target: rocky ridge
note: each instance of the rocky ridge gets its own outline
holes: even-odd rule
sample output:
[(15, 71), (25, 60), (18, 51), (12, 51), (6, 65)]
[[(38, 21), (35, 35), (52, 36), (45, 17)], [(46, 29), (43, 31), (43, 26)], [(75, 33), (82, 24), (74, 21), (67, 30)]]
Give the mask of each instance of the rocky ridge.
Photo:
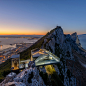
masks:
[[(61, 27), (57, 26), (52, 33), (48, 33), (48, 36), (44, 39), (44, 43), (43, 44), (44, 48), (45, 48), (53, 53), (59, 57), (60, 57), (61, 60), (59, 65), (54, 65), (55, 68), (59, 76), (64, 77), (60, 80), (62, 80), (64, 84), (64, 86), (78, 86), (78, 84), (82, 85), (80, 86), (85, 85), (85, 81), (83, 84), (83, 80), (81, 81), (78, 80), (76, 75), (72, 72), (73, 70), (71, 72), (71, 69), (75, 68), (70, 66), (73, 65), (74, 67), (73, 63), (76, 63), (77, 67), (79, 63), (78, 63), (80, 59), (80, 58), (79, 54), (77, 58), (76, 56), (75, 58), (76, 53), (75, 52), (84, 56), (83, 52), (84, 53), (86, 54), (81, 48), (81, 45), (76, 32), (70, 35), (71, 34), (65, 35)], [(69, 65), (67, 63), (68, 61), (71, 61), (74, 62)], [(78, 58), (78, 61), (77, 59)], [(81, 76), (82, 78), (82, 75)]]

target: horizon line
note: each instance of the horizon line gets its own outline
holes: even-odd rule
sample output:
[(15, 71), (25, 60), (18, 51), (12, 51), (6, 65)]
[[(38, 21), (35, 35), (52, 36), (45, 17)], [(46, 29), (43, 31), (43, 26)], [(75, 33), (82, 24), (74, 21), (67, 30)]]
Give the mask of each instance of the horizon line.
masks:
[[(3, 35), (46, 35), (48, 33), (44, 34), (0, 34), (0, 36)], [(69, 34), (72, 35), (70, 33), (63, 33), (65, 34)], [(78, 35), (82, 35), (83, 33), (81, 34), (76, 34)], [(85, 34), (86, 33), (84, 33), (84, 34)]]
[[(8, 34), (11, 35), (17, 35), (19, 34)], [(24, 35), (25, 34), (21, 34), (19, 35)], [(34, 33), (33, 35), (35, 35)], [(2, 36), (1, 34), (0, 36)], [(6, 34), (5, 33), (5, 35), (6, 35)]]

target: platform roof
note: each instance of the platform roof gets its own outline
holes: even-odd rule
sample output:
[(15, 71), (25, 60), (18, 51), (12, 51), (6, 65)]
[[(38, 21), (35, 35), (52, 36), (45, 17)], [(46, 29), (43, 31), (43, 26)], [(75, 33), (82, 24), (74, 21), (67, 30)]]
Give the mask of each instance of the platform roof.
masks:
[(37, 56), (40, 52), (40, 54), (36, 60), (35, 61), (35, 65), (38, 66), (46, 65), (59, 63), (60, 62), (60, 58), (55, 55), (49, 51), (45, 49), (41, 49), (38, 51), (37, 49), (37, 52), (33, 53), (32, 56), (34, 59), (36, 55)]

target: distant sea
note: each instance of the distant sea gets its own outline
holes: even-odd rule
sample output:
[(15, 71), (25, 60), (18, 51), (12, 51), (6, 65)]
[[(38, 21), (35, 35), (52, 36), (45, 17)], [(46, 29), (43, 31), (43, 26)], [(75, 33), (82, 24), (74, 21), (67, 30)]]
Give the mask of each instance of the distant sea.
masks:
[(82, 47), (83, 48), (86, 50), (86, 35), (82, 36), (84, 35), (80, 35), (78, 36)]
[[(0, 42), (1, 40), (0, 45), (0, 51), (4, 49), (6, 49), (10, 47), (15, 48), (16, 48), (16, 45), (14, 44), (19, 43), (34, 43), (38, 40), (35, 39), (29, 40), (25, 38), (0, 38)], [(11, 44), (13, 45), (10, 45)]]
[[(34, 43), (39, 39), (35, 39), (23, 38), (16, 38), (19, 37), (34, 37), (32, 38), (36, 37), (39, 38), (43, 36), (37, 35), (10, 35), (8, 36), (4, 35), (0, 35), (0, 51), (1, 51), (10, 47), (10, 48), (13, 47), (11, 48), (16, 48), (16, 45), (14, 44), (19, 43)], [(3, 38), (1, 38), (2, 36)], [(5, 37), (6, 38), (4, 38), (4, 37)], [(10, 37), (11, 37), (11, 38), (10, 39)], [(13, 37), (13, 38), (12, 39), (12, 37)], [(12, 45), (11, 46), (11, 44), (12, 44)]]

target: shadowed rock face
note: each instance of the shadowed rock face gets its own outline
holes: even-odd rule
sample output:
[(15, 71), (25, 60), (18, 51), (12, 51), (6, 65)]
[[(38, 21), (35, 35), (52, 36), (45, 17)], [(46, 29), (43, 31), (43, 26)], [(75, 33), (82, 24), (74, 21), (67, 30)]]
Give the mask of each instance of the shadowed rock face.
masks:
[[(65, 57), (66, 55), (71, 58), (72, 58), (72, 53), (71, 55), (72, 51), (71, 53), (71, 47), (72, 39), (70, 35), (67, 35), (65, 36), (61, 27), (56, 27), (58, 28), (54, 28), (56, 29), (51, 33), (44, 39), (44, 43), (45, 47), (43, 47), (49, 50), (53, 53), (57, 55), (58, 56), (60, 56), (60, 54), (63, 54)], [(45, 40), (46, 40), (46, 41), (45, 42)]]
[(77, 44), (80, 46), (81, 46), (79, 39), (76, 32), (72, 34), (71, 33), (71, 37), (75, 42)]

